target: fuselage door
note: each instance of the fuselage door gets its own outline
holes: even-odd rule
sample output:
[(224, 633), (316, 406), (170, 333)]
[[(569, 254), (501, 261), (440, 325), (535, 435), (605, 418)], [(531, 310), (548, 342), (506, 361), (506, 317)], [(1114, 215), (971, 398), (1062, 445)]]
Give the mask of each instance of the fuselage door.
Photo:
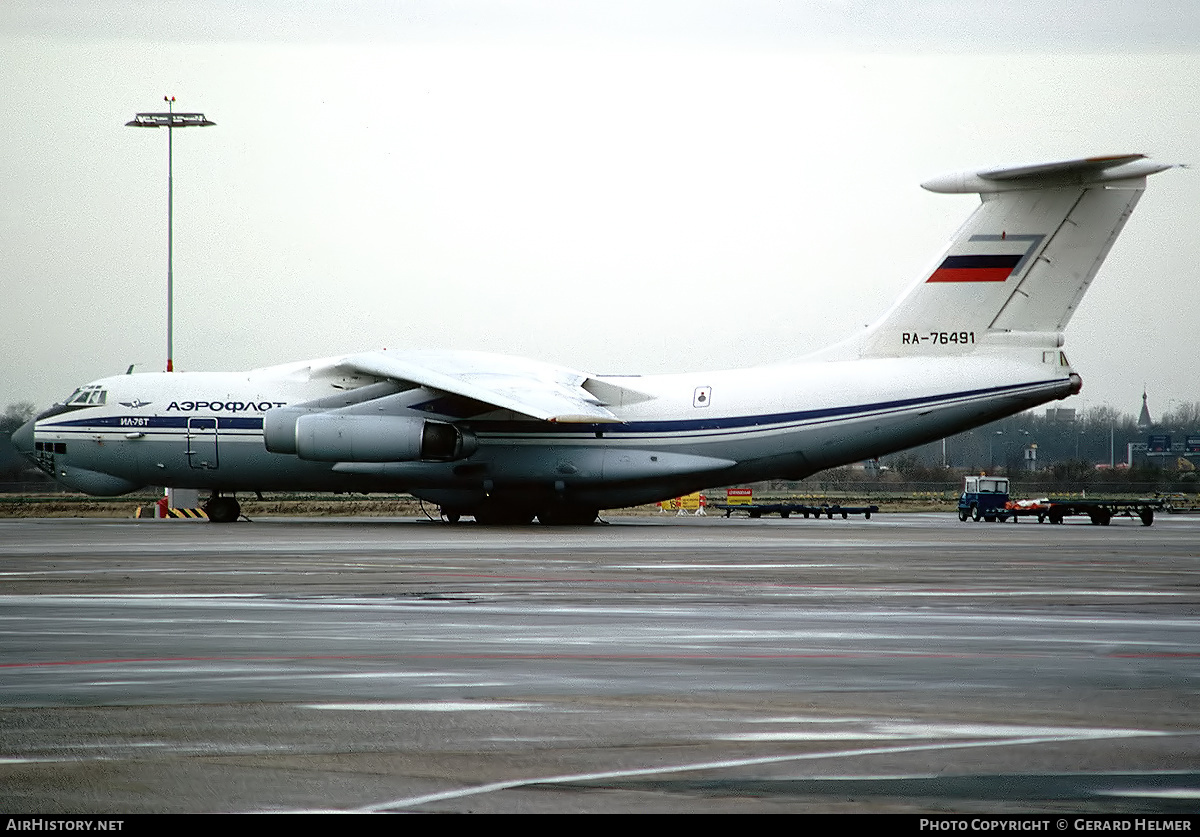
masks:
[(188, 439), (187, 454), (190, 467), (196, 469), (217, 469), (219, 465), (218, 455), (217, 418), (192, 418), (188, 419)]

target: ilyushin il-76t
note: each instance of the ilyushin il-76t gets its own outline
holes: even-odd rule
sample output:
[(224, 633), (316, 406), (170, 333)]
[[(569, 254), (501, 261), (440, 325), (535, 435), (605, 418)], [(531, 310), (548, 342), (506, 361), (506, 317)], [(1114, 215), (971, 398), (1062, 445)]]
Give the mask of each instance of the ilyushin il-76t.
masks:
[(182, 372), (117, 375), (90, 382), (13, 433), (13, 444), (61, 483), (92, 495), (119, 495), (150, 485), (204, 490), (209, 519), (225, 523), (239, 518), (238, 491), (407, 492), (439, 506), (450, 521), (467, 515), (484, 524), (588, 524), (603, 510), (654, 502), (707, 488), (776, 478), (799, 479), (821, 470), (919, 445), (1079, 392), (1082, 382), (1062, 351), (1064, 329), (1146, 187), (1146, 177), (1171, 167), (1134, 154), (957, 173), (923, 183), (931, 192), (978, 193), (982, 201), (946, 249), (875, 324), (842, 342), (804, 357), (749, 369), (640, 376), (597, 375), (544, 362), (484, 353), (448, 351), (373, 351), (233, 373)]

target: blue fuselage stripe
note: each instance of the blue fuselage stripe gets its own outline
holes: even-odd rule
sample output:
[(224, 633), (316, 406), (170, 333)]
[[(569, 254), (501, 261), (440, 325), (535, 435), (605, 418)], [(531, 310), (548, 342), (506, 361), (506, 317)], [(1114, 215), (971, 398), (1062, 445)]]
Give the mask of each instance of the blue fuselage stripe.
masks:
[(587, 433), (623, 434), (713, 432), (818, 422), (905, 411), (916, 407), (940, 405), (999, 395), (1018, 393), (1060, 383), (1055, 380), (1032, 383), (1001, 386), (960, 392), (855, 405), (760, 415), (649, 421), (633, 421), (621, 423), (577, 424), (564, 425), (537, 421), (505, 421), (463, 422), (465, 426), (482, 433), (538, 433), (542, 434)]
[[(631, 421), (620, 423), (581, 423), (561, 424), (536, 420), (492, 421), (462, 421), (462, 425), (484, 435), (533, 434), (541, 436), (573, 436), (601, 432), (606, 435), (627, 434), (679, 434), (701, 432), (715, 433), (751, 429), (770, 429), (785, 426), (900, 412), (924, 406), (945, 406), (952, 403), (1035, 390), (1062, 383), (1058, 380), (1051, 380), (855, 405), (757, 415), (686, 419)], [(181, 416), (113, 416), (82, 418), (59, 422), (40, 422), (40, 431), (78, 432), (89, 430), (126, 431), (165, 431), (212, 430), (211, 422), (215, 417), (218, 431), (262, 431), (262, 417)]]

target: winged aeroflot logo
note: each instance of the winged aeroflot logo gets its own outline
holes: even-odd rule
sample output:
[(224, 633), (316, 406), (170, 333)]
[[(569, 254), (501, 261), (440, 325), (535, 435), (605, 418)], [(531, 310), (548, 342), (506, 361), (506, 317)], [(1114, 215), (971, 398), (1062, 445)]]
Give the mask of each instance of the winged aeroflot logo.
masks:
[(120, 405), (135, 409), (150, 405), (153, 402), (143, 401), (139, 399), (136, 399), (132, 401), (119, 402)]

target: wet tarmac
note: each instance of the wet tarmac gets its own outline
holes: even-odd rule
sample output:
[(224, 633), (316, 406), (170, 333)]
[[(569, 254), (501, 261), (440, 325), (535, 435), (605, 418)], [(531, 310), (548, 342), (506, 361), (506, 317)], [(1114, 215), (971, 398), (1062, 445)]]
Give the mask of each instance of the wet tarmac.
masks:
[(1196, 813), (1200, 797), (1200, 519), (1162, 516), (1149, 528), (1121, 519), (1110, 526), (960, 523), (951, 515), (878, 515), (869, 520), (625, 518), (590, 528), (490, 528), (406, 519), (273, 519), (225, 526), (186, 521), (3, 520), (0, 525), (0, 808), (10, 813), (117, 813), (198, 811), (659, 812)]

